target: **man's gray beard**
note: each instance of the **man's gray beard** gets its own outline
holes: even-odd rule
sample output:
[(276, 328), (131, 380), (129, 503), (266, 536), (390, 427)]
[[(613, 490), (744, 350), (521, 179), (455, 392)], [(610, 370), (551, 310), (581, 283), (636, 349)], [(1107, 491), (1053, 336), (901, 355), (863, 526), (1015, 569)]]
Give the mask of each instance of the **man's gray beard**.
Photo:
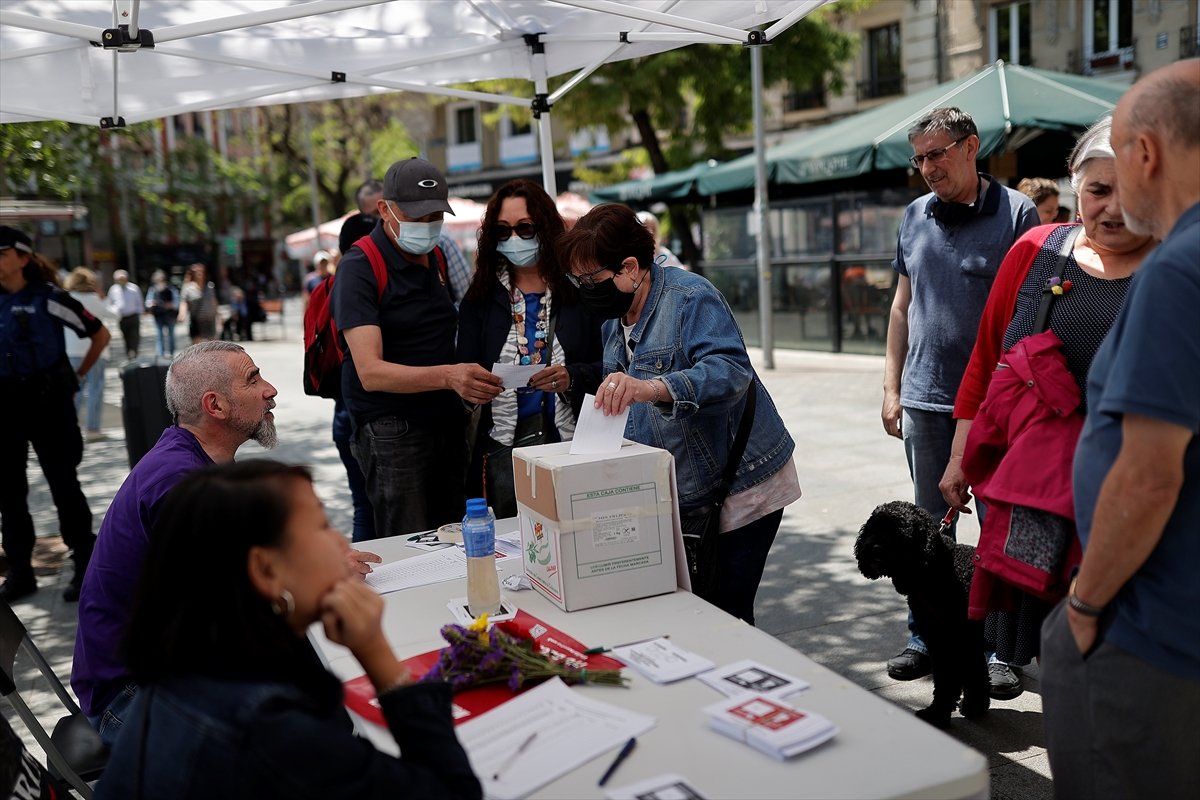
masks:
[(1142, 220), (1132, 215), (1122, 207), (1122, 213), (1123, 221), (1128, 231), (1134, 235), (1143, 236), (1155, 236), (1155, 232), (1147, 227)]
[(273, 420), (264, 418), (253, 432), (251, 438), (266, 449), (272, 449), (276, 447), (278, 442), (278, 437), (276, 428)]

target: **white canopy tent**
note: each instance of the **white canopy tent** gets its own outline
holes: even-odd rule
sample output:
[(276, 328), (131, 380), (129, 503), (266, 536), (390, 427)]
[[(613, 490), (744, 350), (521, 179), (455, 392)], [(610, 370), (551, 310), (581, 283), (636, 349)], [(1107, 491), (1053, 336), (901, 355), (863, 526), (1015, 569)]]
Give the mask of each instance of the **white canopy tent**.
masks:
[[(397, 0), (4, 0), (0, 7), (0, 123), (52, 119), (112, 128), (190, 111), (324, 100), (382, 92), (413, 91), (492, 103), (530, 104), (528, 98), (456, 89), (451, 85), (505, 77), (532, 81), (544, 188), (557, 195), (549, 114), (554, 103), (606, 62), (649, 55), (694, 43), (749, 45), (755, 52), (827, 0)], [(573, 73), (572, 78), (551, 94), (548, 78)], [(766, 234), (766, 207), (760, 209), (760, 231)], [(761, 119), (760, 92), (756, 92), (756, 121)], [(769, 331), (764, 327), (764, 349), (769, 352)]]
[[(769, 40), (826, 0), (491, 0), (44, 0), (6, 0), (0, 7), (0, 122), (53, 119), (110, 127), (189, 111), (311, 101), (394, 91), (413, 91), (488, 102), (528, 105), (527, 98), (454, 89), (449, 85), (489, 79), (516, 78), (533, 82), (537, 115), (547, 114), (556, 100), (606, 62), (648, 55), (692, 43), (757, 44)], [(548, 124), (538, 126), (547, 190), (555, 194)], [(547, 78), (574, 72), (572, 80), (551, 95)]]

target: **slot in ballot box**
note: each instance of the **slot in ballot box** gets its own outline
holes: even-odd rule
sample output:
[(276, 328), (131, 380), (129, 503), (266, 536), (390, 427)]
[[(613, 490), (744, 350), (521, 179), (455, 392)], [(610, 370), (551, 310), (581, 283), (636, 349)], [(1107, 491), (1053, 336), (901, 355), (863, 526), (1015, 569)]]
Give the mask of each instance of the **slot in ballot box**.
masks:
[(534, 588), (561, 609), (572, 611), (691, 588), (681, 538), (673, 456), (664, 450), (626, 441), (617, 453), (598, 455), (571, 455), (569, 442), (514, 449), (514, 475), (524, 570)]

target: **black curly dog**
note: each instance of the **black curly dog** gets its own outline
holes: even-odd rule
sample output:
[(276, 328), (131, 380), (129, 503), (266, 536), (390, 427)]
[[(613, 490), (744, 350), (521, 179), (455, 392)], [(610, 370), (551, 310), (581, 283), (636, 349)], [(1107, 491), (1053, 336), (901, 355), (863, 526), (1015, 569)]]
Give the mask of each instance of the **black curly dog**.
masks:
[(961, 694), (960, 711), (965, 718), (977, 718), (986, 713), (990, 700), (982, 621), (970, 621), (967, 616), (969, 590), (973, 572), (974, 547), (958, 543), (939, 532), (939, 523), (927, 512), (910, 502), (894, 501), (879, 505), (861, 528), (853, 550), (861, 574), (871, 580), (889, 576), (897, 592), (906, 597), (915, 622), (930, 652), (934, 682), (933, 702), (915, 714), (938, 728), (945, 728)]

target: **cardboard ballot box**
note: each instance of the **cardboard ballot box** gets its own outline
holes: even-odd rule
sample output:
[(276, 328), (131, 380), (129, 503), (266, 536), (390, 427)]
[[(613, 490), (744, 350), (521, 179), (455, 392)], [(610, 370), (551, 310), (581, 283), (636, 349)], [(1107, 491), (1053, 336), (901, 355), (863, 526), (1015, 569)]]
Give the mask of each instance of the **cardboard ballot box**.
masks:
[(571, 455), (569, 442), (515, 449), (513, 453), (515, 486), (525, 572), (535, 589), (566, 612), (671, 592), (678, 586), (690, 588), (680, 532), (673, 456), (667, 451), (626, 441), (618, 453), (599, 455)]

